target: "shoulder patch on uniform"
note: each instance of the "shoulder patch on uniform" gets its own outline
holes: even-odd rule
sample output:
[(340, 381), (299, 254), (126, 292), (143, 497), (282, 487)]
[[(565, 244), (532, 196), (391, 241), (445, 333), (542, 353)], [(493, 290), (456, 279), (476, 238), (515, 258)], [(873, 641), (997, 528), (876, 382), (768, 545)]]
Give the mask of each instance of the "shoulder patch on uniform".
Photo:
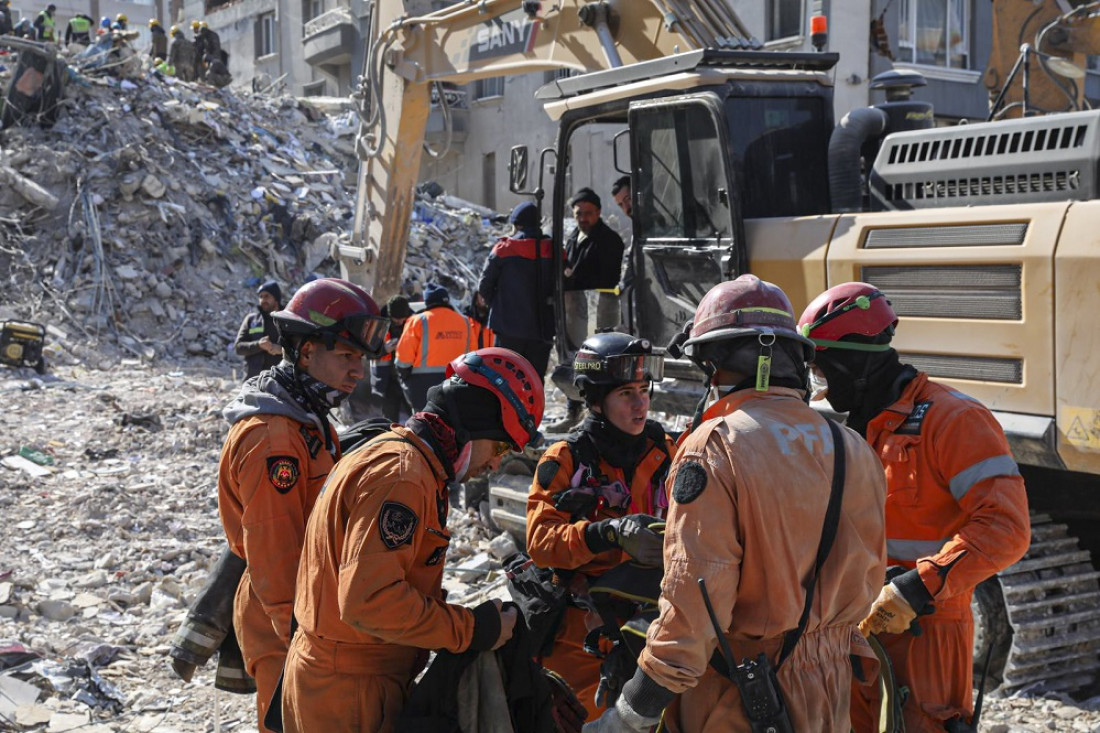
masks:
[(268, 479), (280, 494), (286, 494), (296, 485), (300, 472), (297, 458), (290, 456), (277, 456), (267, 458)]
[(922, 423), (929, 409), (934, 404), (930, 401), (916, 403), (912, 411), (895, 432), (895, 434), (914, 435), (919, 435), (921, 431)]
[(316, 458), (319, 451), (322, 446), (322, 440), (315, 435), (303, 424), (300, 427), (300, 432), (310, 453), (311, 458)]
[(707, 481), (706, 471), (700, 463), (690, 460), (678, 468), (673, 489), (673, 497), (679, 504), (686, 504), (690, 503), (699, 497), (706, 487)]
[(414, 532), (418, 522), (418, 518), (414, 511), (405, 505), (398, 502), (387, 501), (383, 503), (379, 518), (379, 528), (382, 540), (389, 549), (394, 549), (405, 544), (411, 544)]
[(541, 462), (538, 466), (536, 472), (536, 479), (539, 486), (542, 490), (547, 491), (554, 478), (557, 474), (560, 468), (560, 463), (556, 460), (551, 459)]

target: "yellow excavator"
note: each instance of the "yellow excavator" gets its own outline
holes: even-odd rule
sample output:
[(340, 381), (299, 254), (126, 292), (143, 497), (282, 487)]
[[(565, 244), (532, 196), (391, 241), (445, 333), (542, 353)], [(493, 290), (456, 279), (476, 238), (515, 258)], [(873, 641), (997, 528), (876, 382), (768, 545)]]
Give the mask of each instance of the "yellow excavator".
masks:
[[(377, 3), (359, 96), (361, 108), (359, 195), (353, 242), (339, 250), (343, 273), (383, 298), (398, 290), (433, 84), (561, 68), (582, 72), (547, 84), (535, 95), (559, 130), (554, 148), (532, 156), (522, 145), (512, 150), (511, 182), (516, 193), (531, 179), (547, 194), (556, 252), (563, 239), (572, 138), (596, 125), (621, 128), (615, 147), (621, 171), (632, 175), (632, 210), (655, 214), (632, 220), (635, 287), (630, 306), (630, 328), (658, 345), (670, 342), (712, 285), (750, 271), (783, 287), (798, 310), (831, 284), (863, 280), (886, 291), (904, 323), (895, 342), (904, 360), (987, 404), (1004, 427), (1026, 480), (1034, 518), (1029, 555), (976, 593), (980, 646), (993, 650), (991, 675), (1007, 692), (1034, 686), (1067, 690), (1091, 683), (1100, 667), (1100, 576), (1089, 558), (1100, 556), (1100, 374), (1100, 329), (1094, 321), (1100, 307), (1100, 111), (1083, 109), (1081, 90), (1049, 83), (1053, 57), (1072, 62), (1076, 49), (1091, 49), (1093, 8), (994, 0), (995, 16), (1042, 11), (1028, 21), (1030, 51), (1012, 45), (1007, 21), (987, 78), (998, 106), (990, 122), (936, 128), (931, 106), (912, 97), (921, 75), (900, 69), (876, 77), (871, 86), (886, 92), (886, 102), (833, 119), (833, 53), (762, 51), (725, 0), (556, 0), (481, 0), (418, 14), (410, 2)], [(668, 360), (657, 408), (689, 415), (700, 393), (701, 375), (686, 361)], [(503, 476), (489, 490), (494, 520), (521, 537), (529, 476)], [(557, 331), (563, 332), (559, 286)]]

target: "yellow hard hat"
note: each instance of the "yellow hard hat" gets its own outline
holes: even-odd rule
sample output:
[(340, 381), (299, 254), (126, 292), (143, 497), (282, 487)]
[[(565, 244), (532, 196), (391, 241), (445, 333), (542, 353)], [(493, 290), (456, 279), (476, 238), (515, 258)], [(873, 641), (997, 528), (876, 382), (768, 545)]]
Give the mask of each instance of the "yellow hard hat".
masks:
[(201, 21), (200, 23), (200, 27), (202, 28), (206, 28), (209, 26), (208, 25), (206, 21)]
[(178, 25), (173, 25), (170, 29), (170, 35), (174, 36), (182, 32)]
[(159, 20), (155, 18), (151, 18), (148, 22), (148, 26), (151, 28), (161, 25)]
[(116, 22), (123, 23), (127, 23), (128, 19), (126, 15), (122, 13), (118, 13), (116, 17)]
[(191, 23), (191, 27), (193, 31), (197, 31), (201, 26), (201, 22), (197, 20), (193, 20)]

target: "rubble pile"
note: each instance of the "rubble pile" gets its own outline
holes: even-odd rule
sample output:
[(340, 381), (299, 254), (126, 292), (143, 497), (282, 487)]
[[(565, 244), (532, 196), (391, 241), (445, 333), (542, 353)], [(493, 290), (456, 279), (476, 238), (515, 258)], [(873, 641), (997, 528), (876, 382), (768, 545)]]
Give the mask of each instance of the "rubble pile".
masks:
[[(0, 315), (54, 324), (48, 362), (99, 364), (106, 344), (121, 347), (120, 355), (150, 360), (168, 356), (225, 359), (243, 313), (253, 304), (255, 284), (274, 276), (291, 292), (311, 274), (338, 275), (333, 245), (349, 239), (354, 215), (357, 162), (354, 156), (355, 113), (349, 108), (210, 88), (152, 75), (142, 78), (88, 77), (71, 71), (60, 118), (52, 128), (12, 127), (0, 132), (0, 265), (11, 273), (0, 303), (9, 307)], [(409, 245), (405, 293), (416, 299), (429, 279), (447, 284), (456, 302), (468, 297), (491, 243), (503, 229), (491, 222), (496, 214), (445, 196), (419, 195)]]

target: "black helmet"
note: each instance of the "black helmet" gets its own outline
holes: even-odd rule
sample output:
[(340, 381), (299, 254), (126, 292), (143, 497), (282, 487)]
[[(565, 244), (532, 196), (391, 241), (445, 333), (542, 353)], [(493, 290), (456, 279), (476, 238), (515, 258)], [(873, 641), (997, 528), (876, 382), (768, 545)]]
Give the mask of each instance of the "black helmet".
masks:
[(594, 334), (584, 341), (573, 360), (574, 384), (590, 405), (599, 402), (608, 391), (617, 386), (639, 381), (660, 381), (663, 377), (664, 355), (654, 355), (650, 341), (627, 334), (615, 332)]

